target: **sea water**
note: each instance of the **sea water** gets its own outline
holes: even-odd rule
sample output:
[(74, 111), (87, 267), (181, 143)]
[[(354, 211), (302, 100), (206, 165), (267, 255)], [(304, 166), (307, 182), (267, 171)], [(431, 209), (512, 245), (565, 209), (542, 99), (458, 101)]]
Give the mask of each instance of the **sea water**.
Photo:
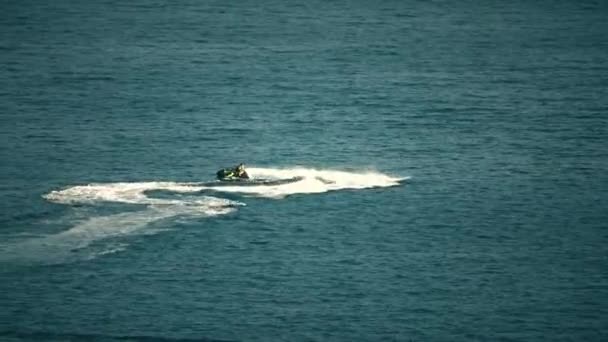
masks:
[[(604, 2), (341, 1), (325, 2), (268, 1), (250, 2), (195, 1), (167, 2), (146, 0), (106, 1), (5, 1), (0, 8), (0, 339), (10, 341), (186, 341), (600, 341), (608, 339), (608, 43), (608, 8)], [(296, 179), (291, 183), (215, 185), (215, 171), (243, 162), (254, 181)]]

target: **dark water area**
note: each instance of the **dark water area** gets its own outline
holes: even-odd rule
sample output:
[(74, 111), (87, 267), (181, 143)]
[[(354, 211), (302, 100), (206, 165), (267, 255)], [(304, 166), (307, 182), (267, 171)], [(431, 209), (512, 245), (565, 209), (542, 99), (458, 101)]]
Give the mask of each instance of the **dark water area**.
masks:
[[(606, 341), (608, 334), (608, 8), (604, 2), (386, 1), (381, 3), (268, 1), (231, 3), (216, 1), (49, 2), (8, 0), (0, 6), (0, 340), (15, 341), (206, 341)], [(299, 179), (272, 185), (208, 186), (218, 169), (244, 162), (255, 179)]]

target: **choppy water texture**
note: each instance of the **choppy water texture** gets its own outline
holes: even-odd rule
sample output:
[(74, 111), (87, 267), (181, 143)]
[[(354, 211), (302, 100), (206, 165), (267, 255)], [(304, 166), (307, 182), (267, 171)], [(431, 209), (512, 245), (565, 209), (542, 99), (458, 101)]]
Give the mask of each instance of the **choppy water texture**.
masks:
[[(496, 2), (448, 1), (322, 2), (130, 1), (5, 1), (0, 7), (0, 339), (10, 341), (67, 340), (390, 341), (608, 341), (608, 19), (608, 8), (604, 2), (533, 1)], [(278, 180), (296, 177), (295, 182), (216, 186), (215, 170), (244, 161), (254, 179)]]

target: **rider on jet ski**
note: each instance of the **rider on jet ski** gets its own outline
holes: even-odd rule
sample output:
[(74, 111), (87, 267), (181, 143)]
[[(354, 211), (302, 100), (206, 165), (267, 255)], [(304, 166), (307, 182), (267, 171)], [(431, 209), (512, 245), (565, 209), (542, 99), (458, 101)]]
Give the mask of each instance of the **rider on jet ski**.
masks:
[(236, 177), (246, 179), (250, 178), (244, 168), (244, 164), (242, 163), (240, 163), (235, 169), (235, 173)]

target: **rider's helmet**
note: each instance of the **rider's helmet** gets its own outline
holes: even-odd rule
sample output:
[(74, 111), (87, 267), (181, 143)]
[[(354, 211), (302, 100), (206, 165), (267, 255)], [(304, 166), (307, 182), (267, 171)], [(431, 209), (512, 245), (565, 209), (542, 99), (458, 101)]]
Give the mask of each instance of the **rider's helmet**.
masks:
[(235, 169), (239, 172), (244, 171), (244, 165), (245, 164), (241, 163), (237, 166), (237, 169)]

